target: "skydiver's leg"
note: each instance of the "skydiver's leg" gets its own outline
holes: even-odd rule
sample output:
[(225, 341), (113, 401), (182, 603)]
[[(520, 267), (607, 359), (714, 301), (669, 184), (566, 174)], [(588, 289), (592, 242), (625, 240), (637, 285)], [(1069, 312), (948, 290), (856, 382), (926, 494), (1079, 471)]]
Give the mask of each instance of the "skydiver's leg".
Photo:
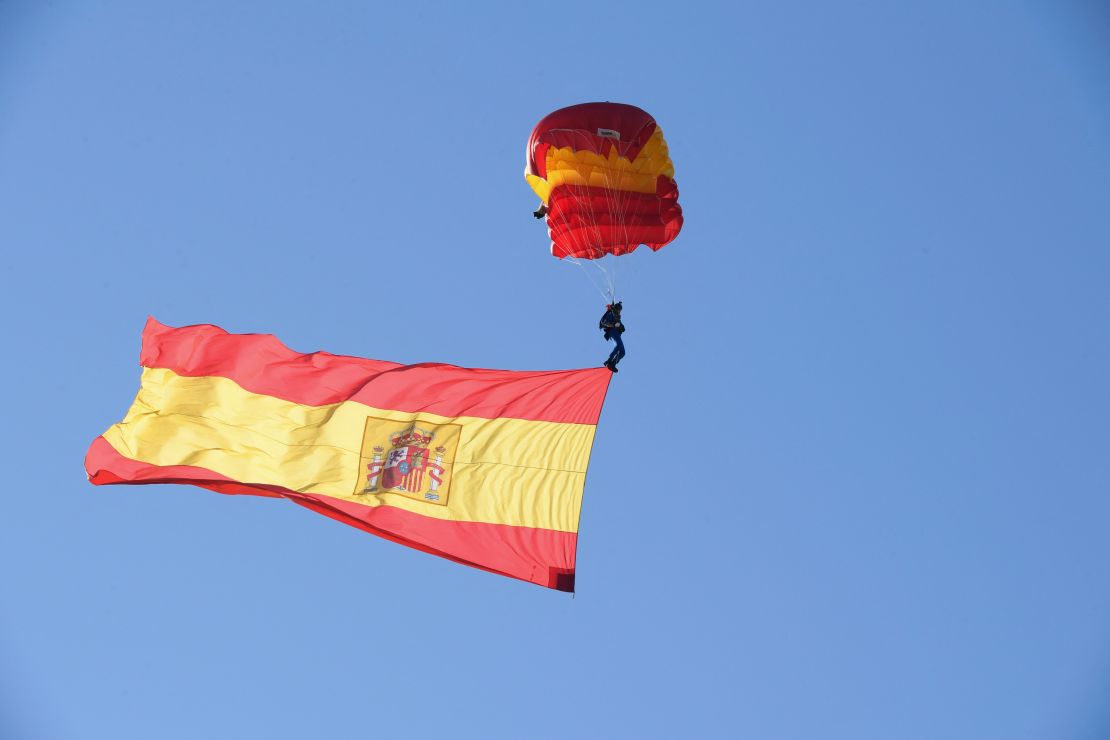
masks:
[(616, 345), (609, 358), (608, 363), (615, 367), (625, 355), (625, 351), (621, 334), (617, 333), (613, 335)]

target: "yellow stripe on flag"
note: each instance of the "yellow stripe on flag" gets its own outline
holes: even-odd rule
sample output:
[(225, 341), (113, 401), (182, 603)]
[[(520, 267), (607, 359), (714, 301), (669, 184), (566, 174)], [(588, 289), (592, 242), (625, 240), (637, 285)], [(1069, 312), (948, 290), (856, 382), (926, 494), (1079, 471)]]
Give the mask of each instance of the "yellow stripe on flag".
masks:
[[(244, 483), (278, 486), (295, 491), (319, 494), (375, 506), (384, 504), (433, 518), (532, 527), (576, 533), (587, 464), (595, 430), (592, 425), (500, 418), (452, 417), (375, 408), (351, 401), (321, 406), (309, 406), (250, 392), (225, 377), (182, 377), (167, 369), (149, 368), (143, 370), (141, 389), (126, 417), (103, 435), (116, 450), (127, 457), (160, 466), (190, 465), (204, 468)], [(368, 477), (387, 463), (393, 441), (403, 445), (408, 427), (419, 441), (411, 447), (429, 463), (440, 457), (444, 471), (433, 502), (394, 492), (371, 492)], [(421, 433), (427, 433), (432, 440), (419, 448)]]

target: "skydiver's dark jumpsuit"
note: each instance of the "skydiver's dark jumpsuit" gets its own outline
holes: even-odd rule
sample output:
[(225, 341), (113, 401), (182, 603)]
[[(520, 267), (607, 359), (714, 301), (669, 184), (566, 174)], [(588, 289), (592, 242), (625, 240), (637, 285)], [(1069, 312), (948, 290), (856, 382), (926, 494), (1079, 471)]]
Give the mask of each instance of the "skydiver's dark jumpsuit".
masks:
[(604, 333), (604, 337), (607, 341), (611, 339), (615, 341), (616, 345), (605, 364), (605, 365), (615, 369), (620, 360), (626, 355), (621, 334), (625, 329), (620, 317), (622, 310), (610, 308), (603, 316), (600, 322), (600, 327)]

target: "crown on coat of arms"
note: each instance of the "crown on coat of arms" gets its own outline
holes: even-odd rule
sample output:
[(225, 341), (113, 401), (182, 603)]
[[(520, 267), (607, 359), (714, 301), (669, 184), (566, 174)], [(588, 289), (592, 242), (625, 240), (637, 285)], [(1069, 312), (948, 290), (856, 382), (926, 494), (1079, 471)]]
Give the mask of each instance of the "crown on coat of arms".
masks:
[(416, 446), (414, 447), (428, 447), (434, 436), (434, 432), (429, 432), (416, 428), (414, 424), (407, 429), (391, 436), (390, 439), (392, 447)]

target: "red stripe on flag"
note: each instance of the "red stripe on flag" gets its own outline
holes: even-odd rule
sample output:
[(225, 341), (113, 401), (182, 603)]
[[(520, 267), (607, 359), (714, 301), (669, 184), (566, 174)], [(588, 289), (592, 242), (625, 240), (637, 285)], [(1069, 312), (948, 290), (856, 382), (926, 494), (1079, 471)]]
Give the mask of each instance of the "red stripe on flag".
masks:
[(166, 326), (150, 317), (144, 329), (140, 363), (143, 367), (168, 369), (182, 376), (217, 376), (227, 378), (251, 392), (314, 406), (351, 400), (377, 408), (408, 412), (427, 412), (447, 417), (464, 416), (518, 419), (596, 425), (611, 375), (605, 368), (559, 371), (514, 371), (464, 368), (438, 363), (407, 365), (320, 352), (302, 355), (288, 348), (272, 335), (260, 334), (235, 335), (209, 324), (175, 328)]
[(470, 566), (563, 591), (573, 591), (577, 535), (573, 533), (527, 527), (436, 519), (386, 505), (372, 507), (340, 499), (293, 491), (276, 486), (239, 483), (213, 471), (193, 466), (157, 466), (124, 457), (101, 436), (90, 445), (85, 461), (86, 472), (92, 484), (191, 484), (221, 493), (282, 497), (332, 518), (397, 543)]

